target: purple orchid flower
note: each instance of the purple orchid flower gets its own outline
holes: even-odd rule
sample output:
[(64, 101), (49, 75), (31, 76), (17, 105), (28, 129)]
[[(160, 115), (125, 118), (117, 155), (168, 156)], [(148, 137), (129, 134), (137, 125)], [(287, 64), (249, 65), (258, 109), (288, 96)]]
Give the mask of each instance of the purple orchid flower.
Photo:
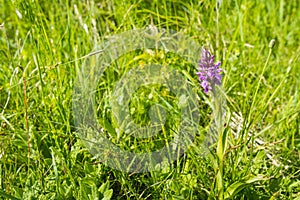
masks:
[(219, 67), (221, 63), (219, 61), (216, 65), (215, 63), (214, 56), (211, 55), (209, 51), (203, 48), (201, 57), (197, 74), (199, 78), (200, 83), (203, 88), (205, 93), (207, 93), (210, 91), (214, 91), (214, 88), (215, 84), (220, 85), (221, 83), (222, 75), (220, 74), (222, 70), (220, 67), (219, 69)]

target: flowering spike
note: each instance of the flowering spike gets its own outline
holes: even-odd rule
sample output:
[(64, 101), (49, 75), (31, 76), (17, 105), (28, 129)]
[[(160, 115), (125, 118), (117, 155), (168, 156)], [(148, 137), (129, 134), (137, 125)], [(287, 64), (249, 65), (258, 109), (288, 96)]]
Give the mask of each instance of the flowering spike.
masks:
[(203, 48), (198, 70), (197, 74), (201, 83), (201, 85), (203, 88), (205, 93), (209, 93), (208, 92), (213, 90), (215, 84), (220, 85), (221, 83), (222, 75), (220, 74), (222, 70), (222, 69), (218, 67), (222, 64), (219, 61), (216, 65), (215, 63), (214, 56), (211, 55), (209, 51)]

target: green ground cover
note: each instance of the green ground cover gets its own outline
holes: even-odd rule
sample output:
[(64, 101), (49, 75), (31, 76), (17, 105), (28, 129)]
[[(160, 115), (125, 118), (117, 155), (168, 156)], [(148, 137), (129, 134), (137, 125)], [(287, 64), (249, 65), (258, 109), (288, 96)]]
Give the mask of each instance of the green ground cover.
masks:
[[(213, 1), (153, 0), (111, 1), (97, 0), (84, 1), (0, 0), (0, 199), (224, 199), (300, 199), (300, 61), (300, 6), (297, 0), (283, 0), (267, 1), (257, 0)], [(178, 55), (169, 54), (160, 50), (150, 52), (136, 51), (122, 56), (105, 71), (105, 75), (100, 79), (95, 100), (98, 106), (97, 113), (99, 123), (103, 125), (109, 139), (123, 149), (137, 152), (159, 148), (172, 139), (172, 130), (176, 129), (179, 119), (176, 113), (178, 101), (172, 93), (162, 86), (152, 85), (139, 88), (133, 96), (129, 106), (136, 124), (144, 125), (150, 122), (146, 112), (155, 102), (166, 102), (171, 107), (163, 131), (164, 135), (146, 139), (122, 138), (115, 136), (117, 128), (109, 102), (114, 86), (123, 75), (135, 66), (150, 63), (157, 63), (169, 65), (182, 72), (201, 101), (201, 128), (194, 139), (193, 143), (179, 159), (170, 163), (166, 169), (142, 173), (128, 173), (113, 169), (102, 163), (91, 154), (76, 133), (72, 103), (74, 84), (80, 69), (86, 58), (102, 42), (114, 35), (137, 28), (145, 28), (150, 26), (183, 33), (211, 51), (222, 64), (223, 74), (222, 86), (227, 103), (226, 134), (226, 147), (222, 155), (224, 160), (222, 177), (218, 177), (219, 159), (217, 152), (217, 142), (209, 147), (210, 153), (203, 155), (201, 143), (211, 119), (211, 110), (205, 103), (204, 99), (208, 97), (199, 86), (195, 68)], [(272, 39), (276, 44), (268, 46)], [(154, 87), (157, 93), (151, 93)], [(149, 101), (149, 95), (154, 96)]]

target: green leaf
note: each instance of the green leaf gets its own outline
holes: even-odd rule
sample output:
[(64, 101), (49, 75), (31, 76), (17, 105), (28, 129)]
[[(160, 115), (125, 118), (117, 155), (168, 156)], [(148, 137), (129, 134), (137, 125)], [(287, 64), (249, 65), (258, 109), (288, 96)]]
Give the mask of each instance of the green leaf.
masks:
[(224, 194), (224, 199), (230, 199), (234, 197), (237, 194), (249, 184), (258, 181), (265, 180), (265, 177), (262, 175), (258, 175), (256, 176), (249, 176), (244, 178), (243, 180), (237, 181), (230, 185), (226, 190)]
[(295, 200), (300, 200), (300, 196), (299, 196), (294, 199)]
[(107, 182), (103, 183), (98, 190), (100, 193), (104, 194), (105, 192), (105, 191), (109, 190), (110, 184), (108, 180)]
[(0, 197), (4, 197), (5, 199), (18, 200), (19, 200), (19, 199), (4, 192), (5, 191), (0, 190)]
[(181, 196), (175, 195), (174, 196), (173, 194), (172, 199), (177, 200), (184, 200), (185, 198)]
[(104, 195), (104, 198), (101, 200), (110, 200), (112, 196), (113, 192), (113, 190), (111, 189), (107, 190), (106, 190), (103, 195)]
[(117, 135), (117, 134), (114, 128), (111, 123), (107, 120), (106, 119), (102, 119), (102, 124), (104, 129), (109, 132), (109, 134), (113, 136), (114, 137), (118, 136)]
[(289, 186), (289, 188), (290, 190), (295, 187), (300, 187), (300, 181), (298, 181), (293, 183)]

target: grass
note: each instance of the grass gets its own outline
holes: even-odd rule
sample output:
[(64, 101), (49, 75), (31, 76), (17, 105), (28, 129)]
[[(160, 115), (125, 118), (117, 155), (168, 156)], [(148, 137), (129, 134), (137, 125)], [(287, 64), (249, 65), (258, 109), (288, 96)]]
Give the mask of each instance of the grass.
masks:
[[(177, 55), (166, 55), (161, 51), (156, 51), (152, 54), (144, 51), (135, 51), (122, 56), (107, 69), (98, 84), (96, 97), (98, 122), (105, 128), (105, 133), (109, 139), (122, 148), (138, 152), (160, 147), (173, 138), (172, 130), (176, 129), (178, 125), (177, 115), (171, 115), (178, 111), (176, 95), (159, 85), (146, 86), (136, 91), (130, 103), (132, 114), (136, 123), (144, 125), (150, 122), (144, 112), (155, 103), (171, 106), (162, 134), (153, 138), (137, 139), (127, 135), (115, 135), (118, 126), (113, 116), (109, 101), (114, 87), (121, 77), (136, 66), (149, 63), (157, 63), (170, 65), (179, 71), (186, 78), (200, 100), (201, 116), (201, 127), (192, 144), (179, 159), (169, 164), (166, 169), (144, 173), (126, 173), (109, 167), (93, 156), (77, 134), (72, 107), (73, 90), (78, 73), (88, 54), (95, 50), (99, 44), (113, 35), (137, 28), (145, 28), (150, 25), (169, 30), (180, 31), (192, 38), (201, 46), (205, 46), (216, 55), (216, 60), (221, 61), (224, 75), (222, 85), (227, 103), (226, 140), (222, 178), (225, 198), (234, 199), (299, 199), (300, 193), (300, 73), (299, 69), (300, 41), (300, 8), (297, 0), (263, 1), (259, 0), (211, 1), (182, 1), (178, 0), (166, 1), (149, 0), (141, 1), (103, 1), (42, 1), (0, 0), (0, 177), (0, 198), (5, 199), (222, 199), (216, 181), (218, 170), (218, 158), (216, 154), (216, 144), (212, 144), (209, 153), (204, 154), (201, 145), (211, 119), (211, 110), (206, 103), (207, 96), (202, 92), (197, 82), (196, 69)], [(269, 48), (269, 42), (275, 39), (275, 46)], [(153, 99), (148, 98), (151, 93)]]

